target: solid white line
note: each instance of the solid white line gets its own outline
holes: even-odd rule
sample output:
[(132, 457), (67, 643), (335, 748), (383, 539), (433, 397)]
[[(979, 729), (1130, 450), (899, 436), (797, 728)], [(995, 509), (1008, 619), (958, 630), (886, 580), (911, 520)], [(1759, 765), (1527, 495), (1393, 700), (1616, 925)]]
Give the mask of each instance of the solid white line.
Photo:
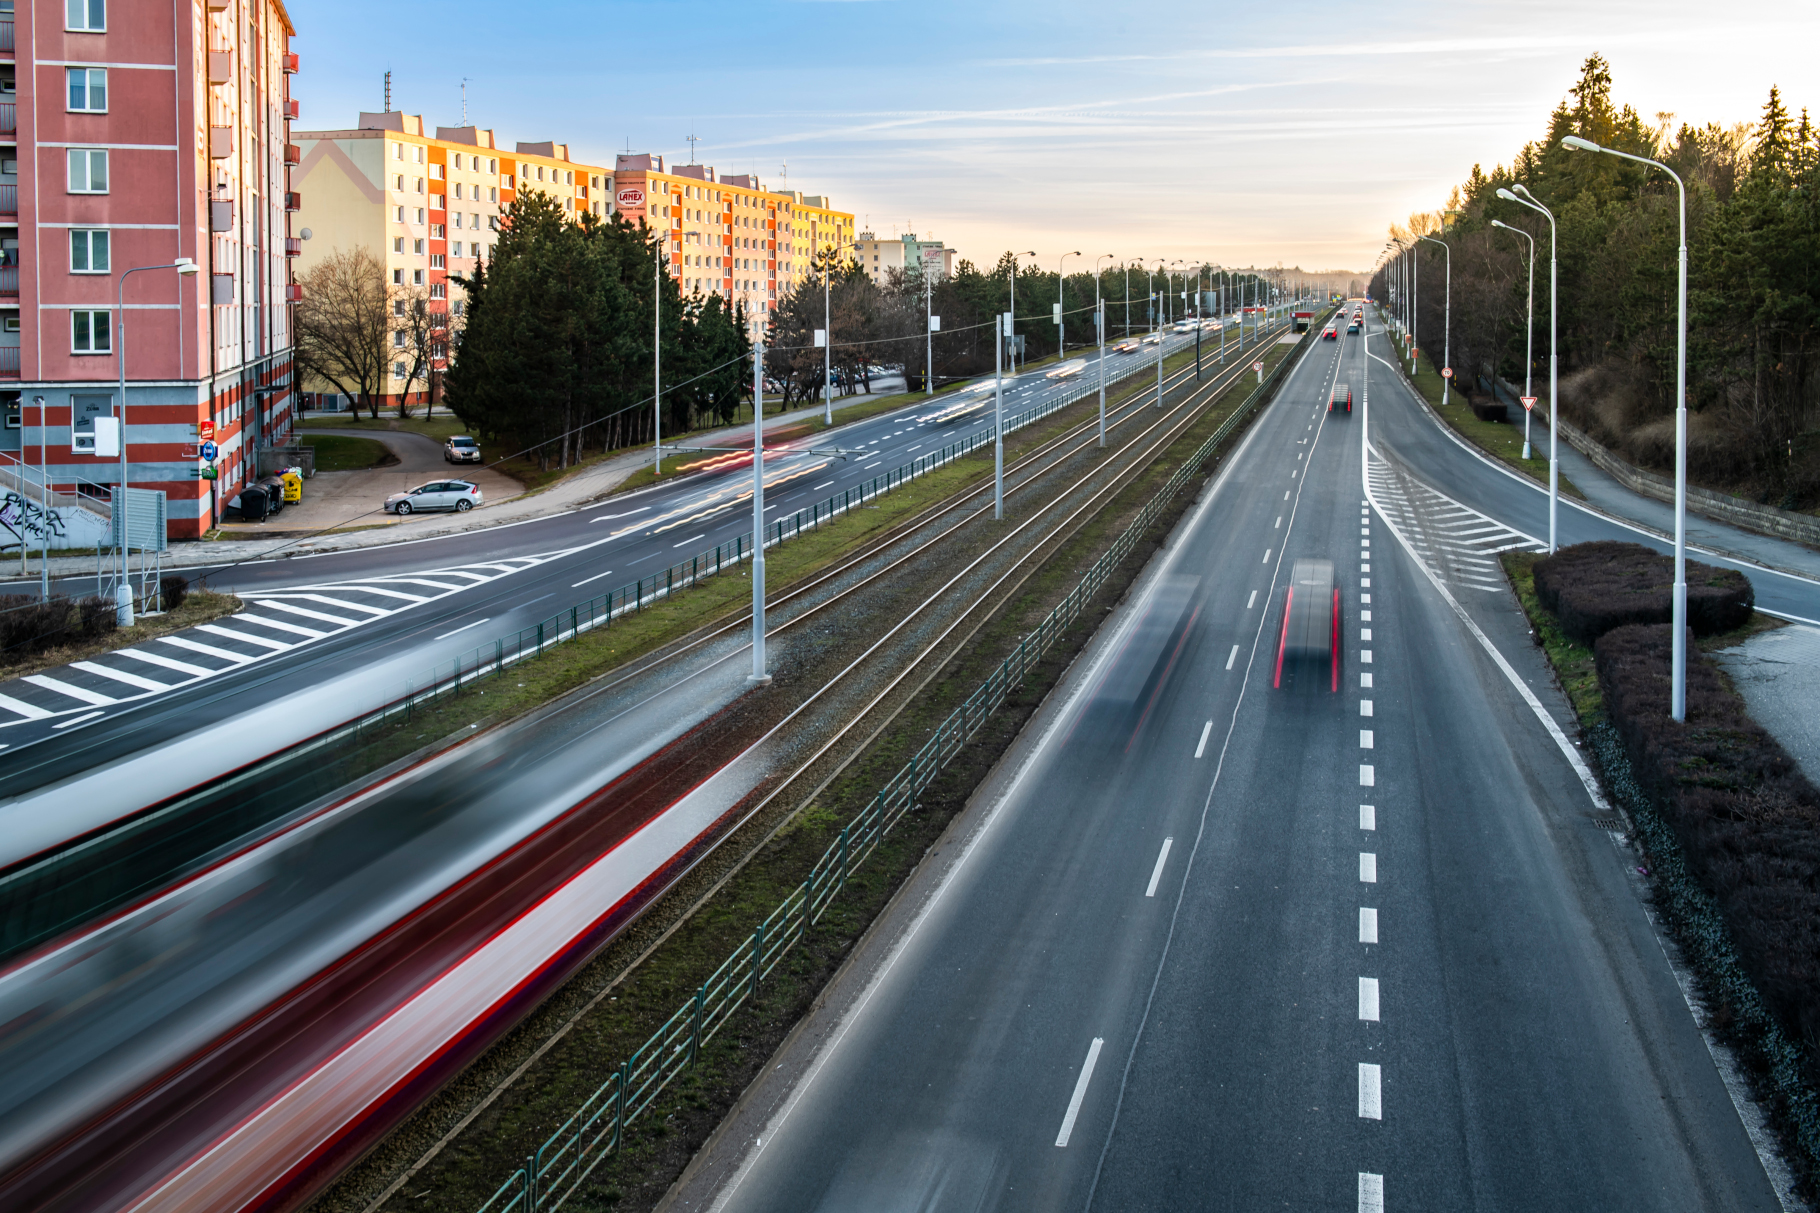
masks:
[(74, 668), (144, 690), (160, 692), (171, 689), (171, 684), (162, 683), (133, 674), (117, 670), (89, 661), (79, 661), (70, 664)]
[(1154, 897), (1168, 857), (1173, 841), (1172, 837), (1165, 837), (1145, 893), (1146, 899)]
[(1055, 1143), (1057, 1147), (1066, 1147), (1070, 1137), (1103, 1044), (1103, 1038), (1094, 1038), (1091, 1043)]
[(625, 513), (602, 515), (589, 520), (590, 524), (605, 521), (628, 517), (651, 510), (652, 506), (645, 506)]
[(1380, 1065), (1369, 1063), (1358, 1063), (1358, 1114), (1360, 1118), (1382, 1120), (1381, 1069)]
[(104, 710), (95, 710), (58, 723), (52, 727), (59, 730), (69, 728), (104, 715)]
[(572, 588), (578, 588), (581, 586), (605, 577), (611, 575), (613, 570), (607, 570), (607, 571), (594, 575), (572, 584)]
[[(1380, 1022), (1380, 1003), (1378, 978), (1359, 977), (1358, 982), (1358, 1017), (1360, 1021)], [(1365, 942), (1365, 915), (1367, 911), (1361, 910), (1361, 941)], [(1375, 911), (1371, 911), (1373, 918), (1371, 925), (1372, 939), (1368, 942), (1375, 942)]]
[(1197, 759), (1203, 756), (1213, 723), (1210, 719), (1205, 724), (1193, 757)]
[(1376, 908), (1363, 907), (1359, 908), (1359, 942), (1366, 944), (1375, 944), (1379, 943), (1378, 930), (1378, 912)]
[(1383, 1188), (1383, 1175), (1374, 1173), (1360, 1172), (1358, 1176), (1357, 1209), (1359, 1213), (1384, 1213)]
[(1375, 831), (1375, 805), (1361, 804), (1359, 808), (1359, 826), (1360, 830)]
[(490, 617), (486, 617), (475, 621), (448, 632), (439, 635), (433, 638), (439, 640), (453, 636), (462, 632), (481, 625), (489, 621)]
[(1247, 605), (1247, 609), (1251, 609), (1255, 604), (1258, 591), (1254, 589), (1251, 593)]
[(1375, 766), (1367, 764), (1361, 764), (1359, 768), (1359, 782), (1360, 786), (1370, 787), (1375, 786)]
[(1363, 883), (1377, 883), (1376, 858), (1375, 853), (1361, 852), (1359, 856), (1359, 880)]
[(1240, 649), (1239, 645), (1235, 644), (1232, 648), (1227, 662), (1225, 666), (1226, 670), (1230, 671), (1233, 667)]

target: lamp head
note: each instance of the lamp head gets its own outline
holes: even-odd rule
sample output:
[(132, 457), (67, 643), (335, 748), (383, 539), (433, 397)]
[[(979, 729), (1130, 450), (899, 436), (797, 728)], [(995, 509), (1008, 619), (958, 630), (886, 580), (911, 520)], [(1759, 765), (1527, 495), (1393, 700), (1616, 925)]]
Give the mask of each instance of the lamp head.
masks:
[(1504, 200), (1514, 202), (1519, 201), (1513, 193), (1508, 189), (1501, 187), (1496, 192), (1496, 196)]
[(1526, 186), (1520, 183), (1516, 183), (1513, 187), (1516, 192), (1522, 194), (1524, 197), (1534, 201), (1534, 195), (1528, 190)]
[(1516, 229), (1510, 229), (1510, 225), (1506, 224), (1500, 220), (1494, 219), (1490, 222), (1492, 226), (1514, 230)]
[(1570, 150), (1583, 150), (1601, 153), (1604, 149), (1596, 143), (1576, 135), (1570, 135), (1562, 138), (1562, 144)]
[(199, 271), (199, 266), (191, 258), (180, 258), (174, 263), (174, 267), (180, 275), (187, 276), (196, 275)]

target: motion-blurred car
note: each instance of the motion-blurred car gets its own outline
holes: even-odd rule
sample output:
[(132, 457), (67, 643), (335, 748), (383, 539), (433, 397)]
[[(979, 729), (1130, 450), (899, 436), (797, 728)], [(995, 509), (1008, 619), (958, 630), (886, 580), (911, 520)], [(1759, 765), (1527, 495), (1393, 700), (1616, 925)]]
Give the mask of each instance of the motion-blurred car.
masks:
[(466, 512), (482, 503), (483, 497), (479, 486), (459, 480), (430, 482), (407, 491), (394, 494), (386, 499), (384, 506), (386, 512), (403, 516), (418, 512), (445, 510), (460, 512)]
[(1335, 583), (1333, 562), (1322, 559), (1298, 559), (1294, 561), (1285, 597), (1283, 622), (1273, 686), (1281, 688), (1286, 662), (1293, 682), (1300, 667), (1328, 665), (1326, 680), (1331, 690), (1337, 692), (1339, 679), (1340, 594)]
[(1329, 412), (1340, 415), (1349, 415), (1352, 411), (1352, 396), (1348, 383), (1338, 382), (1334, 386), (1330, 395)]
[(1338, 335), (1336, 326), (1329, 325), (1324, 332), (1322, 337), (1326, 340), (1337, 340)]
[(1120, 354), (1127, 354), (1135, 352), (1140, 348), (1140, 342), (1136, 339), (1127, 339), (1117, 344), (1114, 348), (1114, 352)]
[(1349, 324), (1347, 330), (1348, 334), (1358, 334), (1361, 330), (1361, 323), (1359, 319), (1355, 317)]
[(455, 435), (448, 439), (444, 447), (445, 461), (452, 463), (478, 463), (482, 461), (480, 450), (476, 439), (466, 435)]
[(1154, 332), (1145, 335), (1141, 340), (1141, 344), (1160, 344), (1162, 340), (1162, 334), (1159, 332)]

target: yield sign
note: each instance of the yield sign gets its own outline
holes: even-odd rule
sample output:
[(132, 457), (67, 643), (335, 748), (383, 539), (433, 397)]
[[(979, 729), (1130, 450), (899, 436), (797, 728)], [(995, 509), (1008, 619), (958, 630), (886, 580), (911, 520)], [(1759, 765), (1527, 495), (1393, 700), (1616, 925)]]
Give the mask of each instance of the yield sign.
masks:
[(1524, 396), (1520, 398), (1522, 404), (1526, 411), (1533, 410), (1539, 398), (1532, 396)]

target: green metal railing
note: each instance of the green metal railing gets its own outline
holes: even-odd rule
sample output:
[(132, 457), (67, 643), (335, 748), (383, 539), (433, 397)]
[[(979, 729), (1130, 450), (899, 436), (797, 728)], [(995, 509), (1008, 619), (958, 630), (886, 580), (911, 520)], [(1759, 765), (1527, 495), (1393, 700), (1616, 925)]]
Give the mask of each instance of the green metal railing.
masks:
[(895, 825), (1060, 636), (1078, 618), (1178, 492), (1194, 480), (1215, 451), (1278, 384), (1294, 357), (1285, 357), (1167, 481), (1068, 594), (966, 700), (941, 723), (920, 750), (887, 783), (827, 848), (808, 875), (641, 1047), (626, 1059), (479, 1209), (476, 1213), (555, 1213), (621, 1143), (626, 1129), (644, 1113), (664, 1088), (694, 1064), (702, 1048), (759, 989), (764, 979), (842, 892), (851, 873), (868, 859)]

